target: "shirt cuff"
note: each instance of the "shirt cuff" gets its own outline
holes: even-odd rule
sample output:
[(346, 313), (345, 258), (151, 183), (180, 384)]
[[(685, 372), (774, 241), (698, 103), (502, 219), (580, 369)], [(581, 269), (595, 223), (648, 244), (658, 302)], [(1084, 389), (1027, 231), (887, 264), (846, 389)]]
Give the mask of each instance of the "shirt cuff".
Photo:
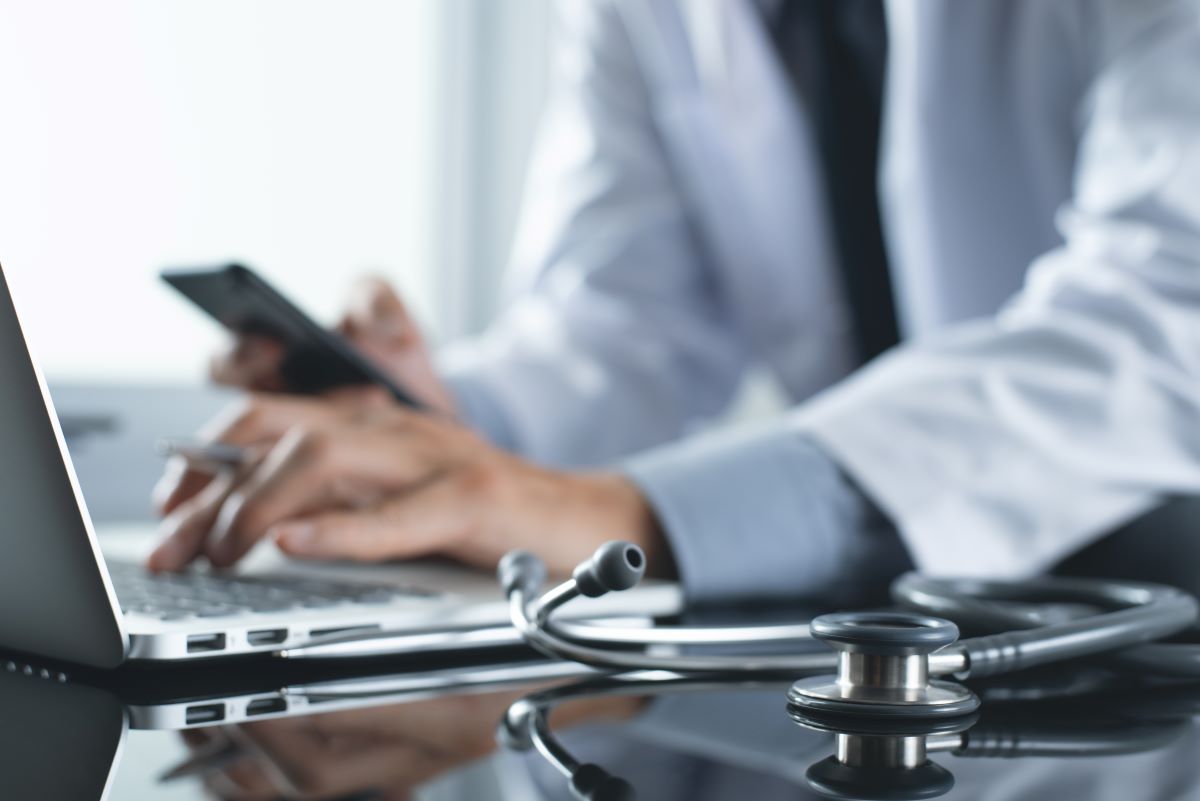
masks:
[(888, 580), (911, 565), (895, 528), (814, 441), (795, 431), (777, 425), (707, 435), (653, 451), (624, 463), (624, 472), (641, 489), (656, 512), (675, 559), (689, 604), (721, 604), (746, 600), (777, 602), (814, 601), (830, 605), (874, 602), (886, 588)]

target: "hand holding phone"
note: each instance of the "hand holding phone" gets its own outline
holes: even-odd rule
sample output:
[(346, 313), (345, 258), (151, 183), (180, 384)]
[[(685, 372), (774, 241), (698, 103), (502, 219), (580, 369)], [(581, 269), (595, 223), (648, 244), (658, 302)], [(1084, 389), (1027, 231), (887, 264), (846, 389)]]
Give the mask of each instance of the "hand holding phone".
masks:
[(239, 264), (211, 268), (166, 270), (162, 274), (163, 280), (190, 300), (234, 334), (245, 337), (259, 337), (277, 344), (283, 350), (279, 363), (279, 374), (286, 390), (300, 394), (316, 394), (343, 387), (375, 384), (383, 388), (400, 403), (418, 409), (427, 409), (428, 405), (417, 398), (367, 358), (343, 337), (321, 326), (250, 269)]

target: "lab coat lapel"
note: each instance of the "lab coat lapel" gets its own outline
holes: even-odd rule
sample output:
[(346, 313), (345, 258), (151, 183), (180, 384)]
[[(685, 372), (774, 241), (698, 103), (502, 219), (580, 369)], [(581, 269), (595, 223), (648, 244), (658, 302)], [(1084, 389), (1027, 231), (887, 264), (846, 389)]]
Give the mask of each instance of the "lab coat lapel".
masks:
[(745, 335), (781, 375), (803, 377), (803, 382), (787, 388), (801, 398), (835, 379), (852, 360), (846, 320), (835, 277), (818, 171), (803, 110), (776, 58), (755, 0), (635, 0), (624, 5), (629, 28), (653, 96), (654, 112), (669, 155), (700, 217), (717, 259), (716, 274), (723, 296), (730, 298)]

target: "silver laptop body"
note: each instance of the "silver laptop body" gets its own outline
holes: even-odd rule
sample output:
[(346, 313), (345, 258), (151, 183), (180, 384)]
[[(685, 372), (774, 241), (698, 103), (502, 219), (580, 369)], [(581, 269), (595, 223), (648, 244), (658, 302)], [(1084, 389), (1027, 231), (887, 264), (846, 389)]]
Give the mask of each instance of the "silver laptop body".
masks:
[[(190, 660), (278, 650), (327, 639), (374, 632), (411, 633), (414, 651), (517, 643), (516, 633), (507, 626), (507, 607), (492, 576), (448, 564), (429, 562), (373, 567), (302, 564), (286, 560), (268, 546), (260, 548), (235, 571), (221, 574), (199, 571), (177, 576), (149, 576), (137, 564), (154, 537), (151, 530), (106, 531), (99, 539), (89, 516), (44, 379), (31, 356), (4, 275), (0, 269), (0, 648), (108, 669), (129, 660)], [(632, 591), (572, 606), (571, 613), (586, 617), (660, 616), (678, 613), (682, 601), (676, 585), (649, 583)]]

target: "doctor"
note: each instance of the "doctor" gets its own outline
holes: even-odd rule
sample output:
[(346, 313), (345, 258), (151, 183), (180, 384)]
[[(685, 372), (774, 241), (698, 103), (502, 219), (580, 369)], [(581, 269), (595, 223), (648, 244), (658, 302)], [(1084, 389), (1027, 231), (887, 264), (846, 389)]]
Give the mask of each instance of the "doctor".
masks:
[[(678, 571), (693, 599), (830, 594), (847, 574), (886, 576), (912, 559), (922, 570), (1012, 576), (1036, 572), (1156, 504), (1165, 493), (1200, 491), (1200, 91), (1200, 4), (1194, 0), (837, 0), (600, 0), (565, 3), (558, 89), (537, 151), (517, 250), (513, 302), (490, 333), (432, 368), (395, 298), (377, 285), (349, 322), (349, 333), (441, 408), (455, 412), (491, 444), (455, 424), (376, 405), (260, 396), (212, 431), (214, 438), (262, 447), (255, 469), (210, 483), (184, 470), (166, 477), (161, 495), (168, 536), (149, 563), (170, 570), (203, 553), (228, 565), (266, 532), (292, 554), (373, 559), (439, 552), (487, 565), (510, 547), (532, 546), (564, 570), (603, 540), (621, 535), (646, 543), (659, 572)], [(685, 436), (724, 409), (749, 364), (766, 364), (797, 404), (785, 418), (755, 430)], [(254, 357), (224, 362), (225, 375), (255, 386), (267, 381)], [(614, 465), (601, 472), (568, 472), (534, 465)]]

